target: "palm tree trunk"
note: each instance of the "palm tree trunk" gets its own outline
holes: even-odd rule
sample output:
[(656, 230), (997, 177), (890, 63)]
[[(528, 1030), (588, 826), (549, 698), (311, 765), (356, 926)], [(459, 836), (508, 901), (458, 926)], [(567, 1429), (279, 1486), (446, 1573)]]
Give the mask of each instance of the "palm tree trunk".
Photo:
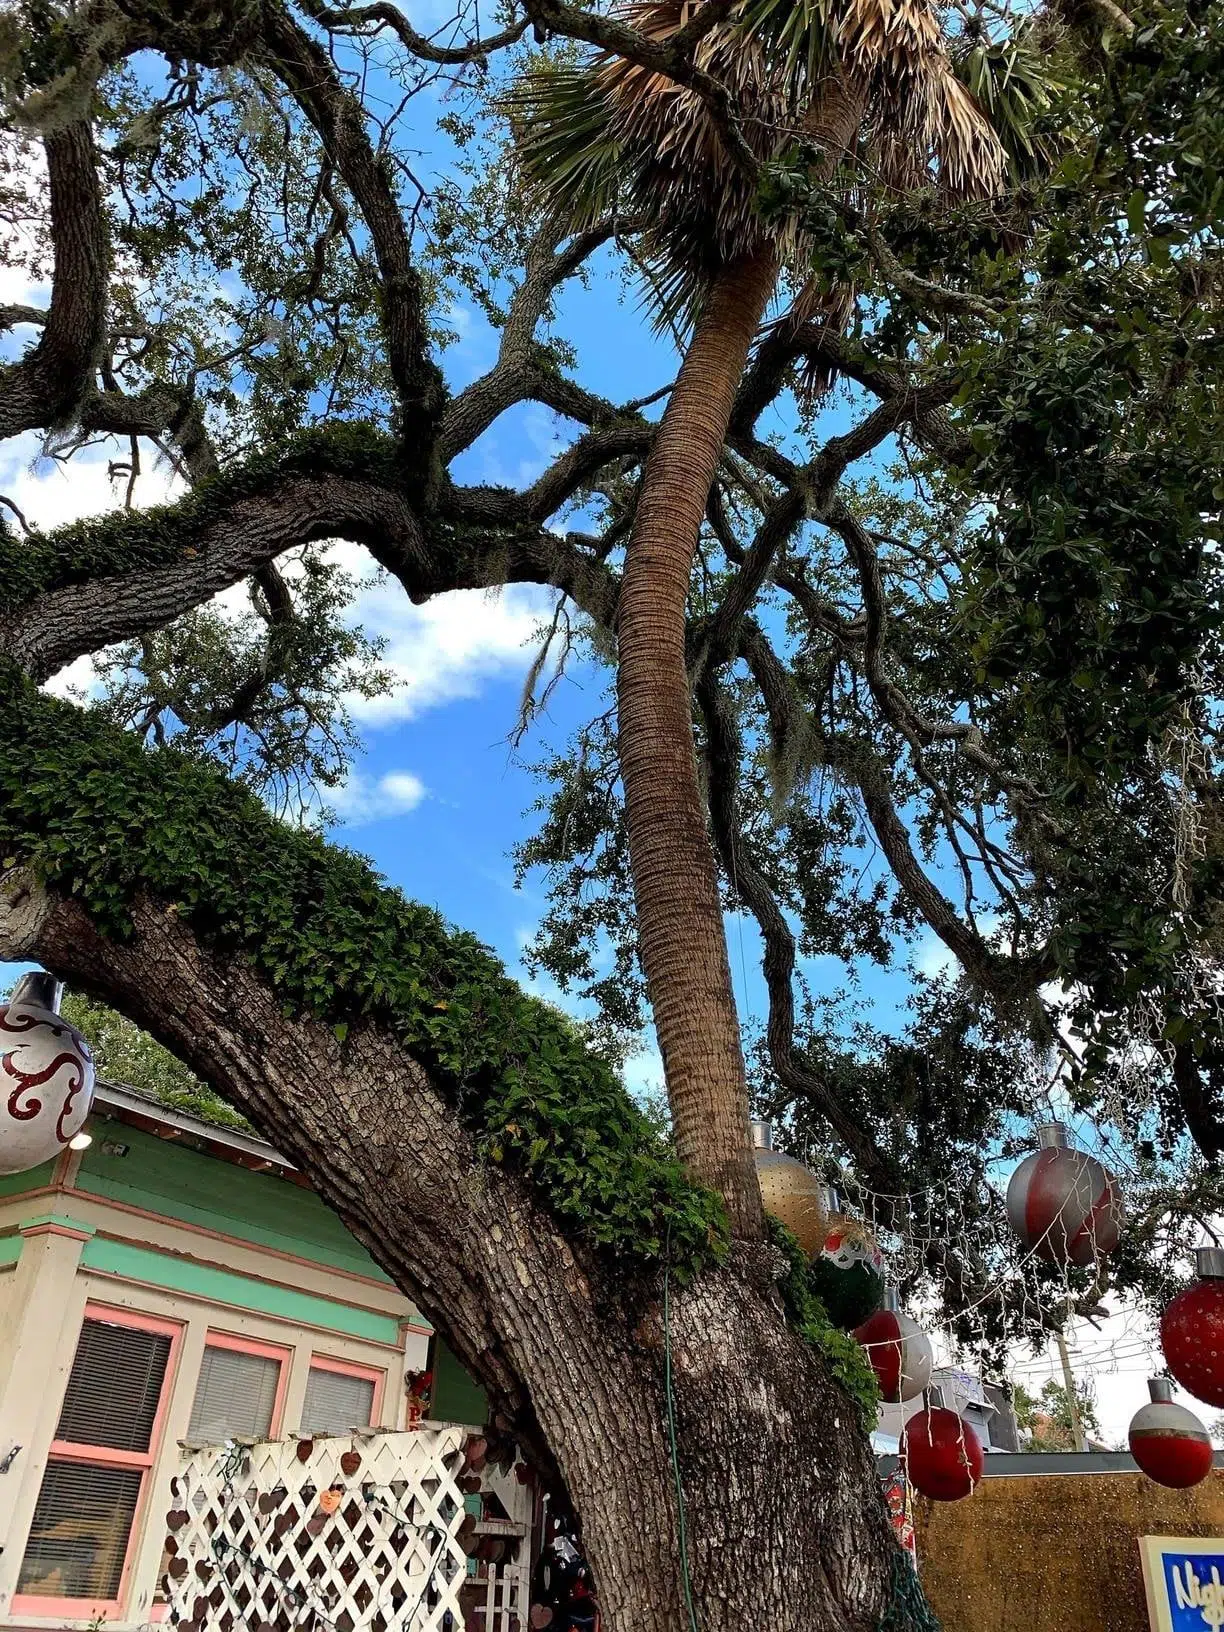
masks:
[(729, 264), (710, 289), (648, 460), (627, 555), (618, 613), (618, 731), (630, 857), (635, 893), (640, 954), (664, 1065), (680, 1157), (694, 1174), (724, 1195), (736, 1234), (753, 1238), (762, 1232), (762, 1211), (752, 1158), (744, 1065), (724, 932), (718, 879), (698, 777), (685, 647), (685, 612), (692, 565), (705, 509), (748, 351), (777, 279), (777, 260), (769, 250)]
[[(760, 1237), (764, 1220), (752, 1155), (744, 1064), (721, 909), (718, 875), (697, 770), (685, 647), (685, 610), (692, 566), (708, 499), (748, 352), (778, 277), (777, 257), (767, 248), (728, 263), (709, 289), (646, 466), (624, 572), (618, 612), (618, 733), (628, 841), (637, 913), (639, 947), (666, 1077), (679, 1155), (692, 1174), (724, 1195), (734, 1233), (744, 1238)], [(809, 136), (825, 148), (825, 171), (831, 174), (846, 152), (861, 118), (862, 95), (854, 86), (828, 81), (806, 121)]]

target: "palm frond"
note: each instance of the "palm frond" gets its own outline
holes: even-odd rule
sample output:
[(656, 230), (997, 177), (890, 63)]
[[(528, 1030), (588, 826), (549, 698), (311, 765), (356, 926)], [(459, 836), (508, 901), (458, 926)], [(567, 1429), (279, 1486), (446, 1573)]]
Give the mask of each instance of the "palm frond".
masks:
[(1052, 156), (1052, 142), (1043, 126), (1058, 97), (1070, 87), (1051, 64), (1050, 54), (1040, 48), (1032, 27), (1024, 26), (1010, 36), (994, 39), (965, 40), (952, 56), (954, 70), (985, 113), (1007, 153), (1012, 173), (1019, 179), (1045, 169)]
[(733, 14), (733, 25), (761, 48), (769, 63), (771, 76), (791, 106), (800, 108), (810, 97), (822, 77), (834, 70), (837, 56), (837, 31), (826, 0), (744, 0)]
[(508, 91), (501, 101), (513, 131), (518, 159), (529, 195), (568, 231), (578, 231), (611, 213), (618, 203), (625, 179), (625, 158), (603, 77), (595, 65), (550, 64), (535, 68)]
[(886, 173), (895, 184), (909, 186), (933, 182), (940, 188), (961, 195), (988, 196), (1000, 190), (1006, 174), (1007, 154), (981, 107), (955, 74), (938, 12), (931, 0), (848, 0), (838, 19), (837, 34), (841, 63), (871, 95), (870, 125)]

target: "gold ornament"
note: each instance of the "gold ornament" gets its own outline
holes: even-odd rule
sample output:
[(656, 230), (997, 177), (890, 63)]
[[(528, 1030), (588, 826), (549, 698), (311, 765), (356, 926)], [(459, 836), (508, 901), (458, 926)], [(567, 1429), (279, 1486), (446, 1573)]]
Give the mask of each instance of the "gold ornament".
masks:
[(827, 1232), (827, 1220), (820, 1181), (799, 1160), (772, 1149), (772, 1131), (768, 1123), (753, 1123), (755, 1165), (765, 1211), (779, 1220), (796, 1238), (804, 1253), (809, 1257), (822, 1248)]

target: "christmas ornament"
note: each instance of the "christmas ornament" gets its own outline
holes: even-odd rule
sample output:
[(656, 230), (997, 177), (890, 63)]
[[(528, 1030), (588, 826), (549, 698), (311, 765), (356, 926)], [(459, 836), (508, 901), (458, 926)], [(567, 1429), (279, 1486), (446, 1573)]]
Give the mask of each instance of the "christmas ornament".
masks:
[(58, 1014), (61, 985), (52, 975), (41, 972), (24, 975), (17, 983), (6, 1007), (0, 1007), (0, 1174), (24, 1172), (58, 1156), (79, 1132), (92, 1105), (95, 1076), (90, 1047), (82, 1035)]
[(1118, 1242), (1123, 1213), (1116, 1179), (1093, 1157), (1070, 1146), (1065, 1126), (1054, 1121), (1037, 1128), (1038, 1150), (1027, 1156), (1011, 1176), (1005, 1201), (1010, 1222), (1025, 1247), (1050, 1263), (1088, 1266), (1098, 1254), (1109, 1253)]
[(854, 1331), (853, 1335), (864, 1348), (880, 1387), (881, 1398), (885, 1403), (896, 1404), (915, 1399), (929, 1384), (933, 1361), (932, 1347), (929, 1339), (917, 1322), (901, 1311), (896, 1290), (888, 1287), (884, 1297), (884, 1306)]
[(433, 1383), (432, 1370), (409, 1374), (404, 1381), (407, 1397), (407, 1415), (406, 1426), (409, 1430), (418, 1429), (430, 1409)]
[(813, 1289), (820, 1298), (834, 1324), (848, 1331), (858, 1326), (882, 1306), (884, 1294), (884, 1266), (883, 1257), (874, 1239), (862, 1221), (842, 1211), (837, 1192), (825, 1186), (829, 1227), (821, 1250), (811, 1264), (809, 1278)]
[(917, 1413), (906, 1422), (901, 1434), (900, 1451), (907, 1476), (916, 1490), (934, 1500), (955, 1501), (971, 1495), (983, 1475), (984, 1461), (983, 1448), (974, 1428), (957, 1413), (944, 1407), (934, 1407)]
[(1132, 1456), (1143, 1472), (1157, 1483), (1175, 1489), (1188, 1488), (1201, 1482), (1213, 1466), (1213, 1452), (1209, 1436), (1196, 1415), (1172, 1401), (1172, 1384), (1166, 1377), (1149, 1379), (1150, 1402), (1137, 1411), (1129, 1426), (1128, 1439)]
[(1218, 1407), (1224, 1406), (1224, 1249), (1212, 1247), (1196, 1249), (1197, 1281), (1171, 1299), (1161, 1318), (1161, 1341), (1166, 1363), (1175, 1380), (1199, 1401)]
[(754, 1147), (753, 1153), (765, 1211), (779, 1220), (796, 1238), (805, 1255), (810, 1256), (820, 1248), (826, 1234), (826, 1217), (822, 1199), (823, 1185), (799, 1160), (773, 1150), (771, 1124), (754, 1121), (752, 1128)]

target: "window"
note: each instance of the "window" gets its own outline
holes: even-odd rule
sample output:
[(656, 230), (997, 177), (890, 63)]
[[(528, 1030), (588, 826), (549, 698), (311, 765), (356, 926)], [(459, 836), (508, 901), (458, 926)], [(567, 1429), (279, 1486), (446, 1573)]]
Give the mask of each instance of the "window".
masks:
[(130, 1543), (151, 1469), (180, 1327), (175, 1324), (91, 1305), (87, 1308), (36, 1507), (18, 1581), (14, 1608), (49, 1613), (53, 1600), (115, 1606), (121, 1596)]
[(380, 1403), (384, 1372), (315, 1356), (310, 1367), (302, 1413), (301, 1432), (322, 1435), (347, 1433), (351, 1428), (373, 1426)]
[(219, 1444), (230, 1438), (266, 1439), (272, 1435), (278, 1416), (288, 1350), (210, 1332), (207, 1339), (186, 1440), (206, 1444)]

